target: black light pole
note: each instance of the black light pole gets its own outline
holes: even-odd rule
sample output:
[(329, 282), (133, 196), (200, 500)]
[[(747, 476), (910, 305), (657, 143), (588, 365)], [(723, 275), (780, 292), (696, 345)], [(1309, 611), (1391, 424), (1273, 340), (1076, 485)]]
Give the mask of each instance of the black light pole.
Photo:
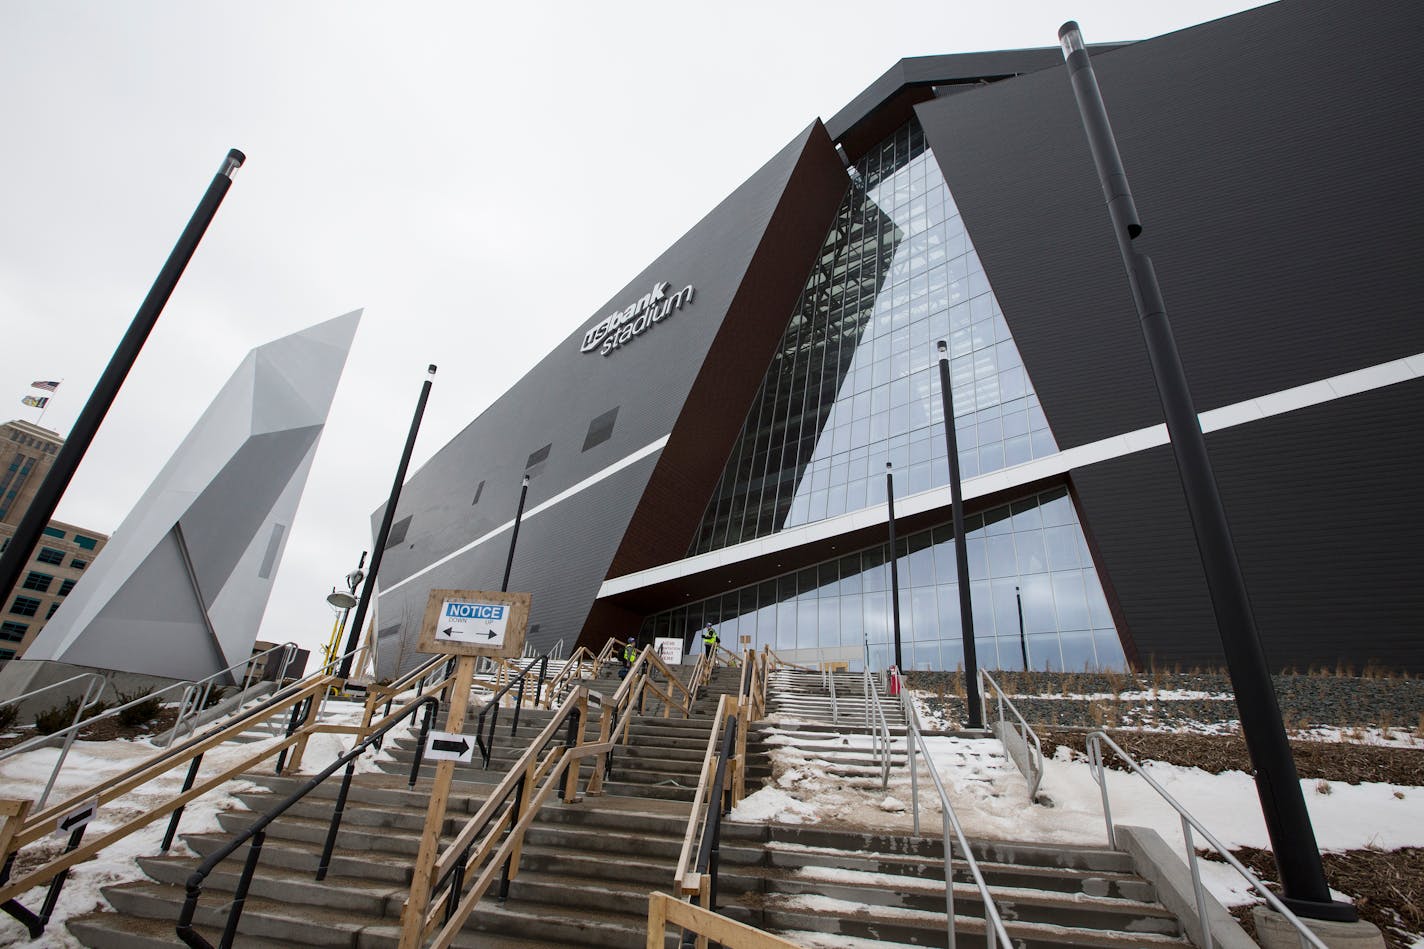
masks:
[(947, 342), (941, 340), (937, 342), (939, 373), (950, 481), (961, 631), (965, 664), (965, 679), (968, 728), (978, 730), (984, 727), (978, 677), (977, 651), (975, 640), (962, 493), (962, 484), (955, 429)]
[(886, 468), (886, 484), (888, 508), (889, 557), (892, 592), (892, 625), (894, 641), (895, 668), (903, 672), (900, 622), (897, 543), (896, 537), (892, 465), (887, 461)]
[(1016, 594), (1017, 612), (1020, 642), (1023, 667), (1026, 672), (1029, 671), (1029, 664), (1024, 629), (1022, 599), (1020, 589), (1016, 584), (1015, 590)]
[(1142, 228), (1089, 56), (1076, 21), (1062, 25), (1059, 36), (1078, 107), (1098, 173), (1138, 314), (1216, 617), (1265, 820), (1278, 867), (1284, 901), (1298, 916), (1350, 922), (1358, 918), (1353, 906), (1332, 901), (1267, 664), (1205, 442), (1150, 258), (1132, 247)]
[(231, 185), (233, 175), (246, 159), (238, 149), (230, 150), (169, 255), (77, 419), (32, 502), (16, 528), (7, 550), (0, 557), (0, 592), (12, 590), (125, 379), (146, 340)]
[(370, 570), (366, 573), (355, 615), (343, 652), (339, 675), (343, 679), (349, 677), (356, 645), (372, 597), (407, 470), (437, 368), (435, 364), (430, 364), (427, 369), (428, 377), (423, 383), (399, 464), (396, 472), (375, 543)]
[(501, 592), (507, 592), (512, 569), (512, 565), (522, 517), (530, 481), (530, 477), (526, 474), (523, 478), (520, 496), (514, 521), (511, 539), (509, 546), (506, 565), (501, 586)]

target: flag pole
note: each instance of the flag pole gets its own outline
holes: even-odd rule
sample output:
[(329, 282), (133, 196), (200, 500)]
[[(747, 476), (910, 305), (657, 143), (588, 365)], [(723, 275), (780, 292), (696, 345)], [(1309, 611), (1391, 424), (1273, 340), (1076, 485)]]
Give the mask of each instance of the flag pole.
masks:
[(231, 185), (233, 175), (246, 159), (242, 151), (230, 149), (154, 282), (79, 415), (45, 479), (14, 532), (10, 545), (0, 557), (0, 591), (13, 589), (85, 453), (146, 340)]

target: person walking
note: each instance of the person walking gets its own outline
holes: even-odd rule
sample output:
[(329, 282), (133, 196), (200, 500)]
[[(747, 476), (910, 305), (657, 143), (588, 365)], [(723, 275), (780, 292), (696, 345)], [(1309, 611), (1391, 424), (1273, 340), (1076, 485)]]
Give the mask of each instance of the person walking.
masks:
[(702, 640), (704, 647), (704, 654), (709, 657), (714, 657), (719, 643), (719, 638), (718, 634), (711, 623), (709, 622), (702, 631)]

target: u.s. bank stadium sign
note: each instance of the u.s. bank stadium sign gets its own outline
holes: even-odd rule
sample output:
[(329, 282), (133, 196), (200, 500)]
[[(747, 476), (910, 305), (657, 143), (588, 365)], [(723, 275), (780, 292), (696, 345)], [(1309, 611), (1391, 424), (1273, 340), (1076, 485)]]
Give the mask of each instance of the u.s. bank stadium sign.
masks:
[(585, 334), (581, 350), (586, 353), (597, 351), (606, 356), (625, 345), (693, 301), (694, 289), (690, 284), (679, 291), (669, 294), (669, 284), (663, 280), (653, 285), (652, 290), (624, 309), (612, 313), (601, 320)]

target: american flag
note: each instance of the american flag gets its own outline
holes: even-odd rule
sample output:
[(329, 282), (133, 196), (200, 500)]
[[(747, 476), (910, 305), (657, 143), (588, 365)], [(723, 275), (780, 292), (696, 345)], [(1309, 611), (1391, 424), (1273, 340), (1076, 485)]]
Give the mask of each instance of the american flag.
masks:
[(31, 383), (32, 387), (48, 391), (56, 391), (60, 384), (60, 381), (35, 381)]

